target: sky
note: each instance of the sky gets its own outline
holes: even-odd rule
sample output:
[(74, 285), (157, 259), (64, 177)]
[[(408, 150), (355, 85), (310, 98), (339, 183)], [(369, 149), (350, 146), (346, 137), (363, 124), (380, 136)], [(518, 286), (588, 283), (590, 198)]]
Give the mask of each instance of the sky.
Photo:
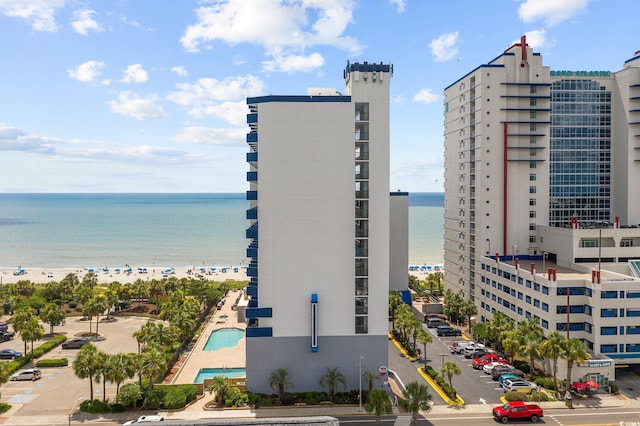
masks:
[(523, 35), (551, 70), (620, 70), (640, 47), (637, 22), (640, 6), (637, 0), (293, 0), (0, 0), (0, 167), (0, 193), (239, 192), (247, 191), (246, 97), (268, 95), (306, 95), (308, 87), (344, 88), (343, 73), (347, 62), (383, 62), (395, 66), (391, 86), (391, 191), (443, 192), (443, 89), (475, 68), (494, 59)]

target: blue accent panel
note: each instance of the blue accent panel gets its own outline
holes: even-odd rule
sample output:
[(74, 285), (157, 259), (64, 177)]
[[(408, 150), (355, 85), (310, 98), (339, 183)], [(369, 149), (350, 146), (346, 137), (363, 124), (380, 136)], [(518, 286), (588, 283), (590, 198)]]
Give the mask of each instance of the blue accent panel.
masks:
[(398, 191), (396, 192), (392, 192), (391, 191), (390, 196), (407, 196), (410, 194), (407, 192), (402, 192)]
[(246, 177), (247, 175), (246, 180), (249, 182), (254, 182), (258, 180), (258, 175), (257, 171), (248, 171)]
[(253, 308), (257, 308), (258, 306), (258, 300), (256, 299), (251, 299), (248, 304), (248, 307)]
[(249, 113), (251, 114), (247, 114), (247, 124), (253, 123), (257, 123), (258, 121), (258, 114), (256, 113)]
[(317, 293), (313, 293), (312, 295), (311, 293), (311, 303), (318, 303), (318, 297)]
[(258, 191), (251, 190), (247, 190), (249, 191), (246, 191), (246, 199), (250, 201), (253, 201), (258, 199)]
[(250, 132), (246, 134), (246, 142), (249, 143), (254, 143), (258, 142), (258, 133), (256, 132)]
[(258, 268), (256, 267), (248, 267), (246, 273), (248, 277), (257, 277), (258, 275)]
[(273, 335), (272, 328), (270, 327), (250, 327), (246, 328), (246, 338), (261, 337), (272, 337)]
[(246, 317), (251, 318), (271, 318), (272, 316), (272, 308), (249, 308), (245, 310), (245, 313)]
[(403, 290), (399, 292), (401, 296), (403, 302), (408, 305), (411, 306), (412, 302), (411, 294), (409, 290)]
[(258, 296), (258, 290), (257, 286), (248, 285), (246, 289), (247, 293), (247, 295), (251, 297), (252, 298), (254, 298)]
[(248, 152), (246, 155), (246, 162), (250, 163), (253, 162), (257, 162), (258, 160), (258, 153), (256, 152)]
[(374, 72), (372, 71), (381, 72), (393, 72), (393, 68), (391, 64), (375, 63), (367, 63), (369, 62), (359, 63), (357, 62), (352, 64), (347, 61), (347, 65), (345, 69), (345, 73), (353, 72), (357, 71), (362, 72)]
[(246, 257), (255, 259), (258, 258), (258, 249), (254, 247), (248, 247), (246, 251)]
[(258, 219), (258, 206), (251, 208), (246, 211), (246, 219), (250, 220), (257, 219)]
[(247, 228), (246, 233), (246, 238), (251, 239), (257, 239), (258, 237), (258, 228), (257, 223), (256, 223)]
[(351, 96), (315, 96), (293, 95), (273, 95), (269, 96), (253, 97), (247, 99), (247, 104), (253, 104), (273, 102), (343, 102), (347, 103), (351, 102)]

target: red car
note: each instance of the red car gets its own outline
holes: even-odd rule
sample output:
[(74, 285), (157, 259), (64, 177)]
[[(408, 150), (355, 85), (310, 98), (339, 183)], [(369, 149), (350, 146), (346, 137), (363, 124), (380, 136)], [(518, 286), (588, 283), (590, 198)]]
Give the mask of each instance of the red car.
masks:
[(507, 359), (499, 356), (495, 354), (486, 354), (479, 358), (474, 358), (472, 365), (474, 369), (481, 369), (485, 365), (490, 363), (497, 362), (505, 364), (510, 364), (510, 361)]

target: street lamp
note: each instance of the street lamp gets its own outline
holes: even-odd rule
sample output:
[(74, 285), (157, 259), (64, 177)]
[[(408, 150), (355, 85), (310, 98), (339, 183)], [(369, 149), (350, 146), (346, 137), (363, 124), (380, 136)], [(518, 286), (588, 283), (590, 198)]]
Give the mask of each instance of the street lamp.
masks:
[(359, 411), (362, 411), (362, 360), (365, 358), (361, 355), (359, 359)]
[(444, 358), (449, 355), (443, 353), (439, 353), (441, 354), (437, 354), (441, 357), (441, 369), (443, 368), (444, 362)]
[(68, 425), (71, 426), (71, 420), (76, 404), (83, 399), (83, 396), (81, 396), (76, 400), (75, 400), (73, 404), (71, 409), (68, 414)]

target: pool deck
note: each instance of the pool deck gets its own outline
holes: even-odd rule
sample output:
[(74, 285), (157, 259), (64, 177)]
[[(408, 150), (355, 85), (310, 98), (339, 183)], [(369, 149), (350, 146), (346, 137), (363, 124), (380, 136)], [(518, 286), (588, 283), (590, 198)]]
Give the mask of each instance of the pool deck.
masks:
[(245, 330), (246, 326), (244, 322), (238, 322), (237, 311), (232, 308), (241, 291), (229, 292), (223, 307), (214, 312), (209, 321), (200, 335), (195, 345), (171, 380), (171, 384), (192, 384), (201, 368), (246, 368), (246, 357), (245, 353), (246, 341), (243, 337), (236, 346), (228, 348), (223, 348), (213, 351), (205, 351), (204, 347), (211, 333), (216, 330), (227, 328), (236, 328)]

